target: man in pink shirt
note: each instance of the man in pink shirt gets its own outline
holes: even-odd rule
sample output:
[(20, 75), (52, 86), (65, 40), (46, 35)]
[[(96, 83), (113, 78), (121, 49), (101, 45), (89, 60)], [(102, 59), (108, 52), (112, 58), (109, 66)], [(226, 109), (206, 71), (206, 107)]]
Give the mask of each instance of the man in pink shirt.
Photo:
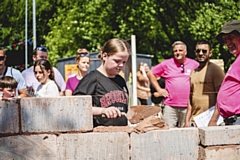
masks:
[[(187, 108), (190, 91), (190, 84), (189, 77), (190, 79), (190, 74), (194, 69), (198, 67), (199, 63), (197, 61), (190, 59), (186, 57), (187, 53), (187, 48), (186, 44), (180, 41), (177, 41), (172, 44), (173, 49), (173, 53), (174, 57), (169, 59), (165, 60), (151, 69), (147, 74), (149, 78), (151, 83), (159, 94), (159, 96), (165, 96), (164, 102), (163, 119), (168, 124), (170, 128), (176, 127), (177, 124), (179, 125), (177, 127), (183, 127)], [(161, 88), (157, 82), (157, 77), (165, 77), (165, 89)]]
[(216, 125), (216, 122), (218, 118), (219, 114), (223, 117), (226, 125), (230, 124), (234, 124), (234, 123), (240, 116), (240, 104), (238, 100), (240, 97), (240, 56), (239, 58), (240, 50), (240, 21), (238, 20), (231, 20), (229, 21), (223, 25), (221, 32), (216, 37), (220, 42), (224, 42), (225, 44), (228, 48), (230, 53), (236, 55), (236, 59), (235, 60), (227, 72), (225, 77), (218, 94), (217, 99), (217, 106), (211, 119), (209, 123), (209, 126)]

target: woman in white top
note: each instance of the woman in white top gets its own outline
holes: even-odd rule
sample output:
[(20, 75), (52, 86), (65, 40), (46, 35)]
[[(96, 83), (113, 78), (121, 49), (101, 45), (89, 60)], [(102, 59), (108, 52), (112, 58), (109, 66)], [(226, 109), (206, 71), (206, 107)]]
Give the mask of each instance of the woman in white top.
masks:
[(47, 60), (42, 59), (37, 61), (36, 61), (34, 65), (34, 73), (37, 80), (41, 83), (38, 87), (36, 93), (36, 97), (53, 97), (58, 96), (60, 95), (59, 88), (55, 82), (54, 79), (54, 73), (51, 65), (49, 61)]

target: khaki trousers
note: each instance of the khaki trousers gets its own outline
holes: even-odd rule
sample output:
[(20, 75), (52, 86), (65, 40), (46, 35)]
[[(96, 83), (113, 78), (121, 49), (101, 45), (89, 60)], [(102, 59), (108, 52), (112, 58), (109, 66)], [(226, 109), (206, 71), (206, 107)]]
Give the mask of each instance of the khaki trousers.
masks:
[(187, 107), (178, 107), (166, 105), (163, 106), (165, 106), (163, 110), (163, 119), (169, 126), (169, 128), (182, 127), (184, 126), (185, 119), (186, 115)]

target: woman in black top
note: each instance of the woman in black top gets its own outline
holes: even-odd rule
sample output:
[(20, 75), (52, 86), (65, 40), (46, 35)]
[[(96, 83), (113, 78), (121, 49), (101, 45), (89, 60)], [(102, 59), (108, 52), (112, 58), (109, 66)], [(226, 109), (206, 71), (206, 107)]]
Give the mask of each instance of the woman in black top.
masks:
[(127, 113), (128, 107), (128, 91), (125, 80), (118, 74), (124, 67), (127, 61), (130, 54), (130, 48), (129, 44), (125, 41), (117, 38), (113, 38), (106, 42), (99, 53), (99, 57), (101, 61), (100, 67), (86, 75), (81, 81), (78, 85), (74, 92), (74, 95), (92, 95), (92, 102), (93, 106), (92, 110), (94, 118), (93, 123), (94, 121), (94, 127), (101, 125), (106, 126), (123, 126), (127, 125), (127, 119), (124, 115), (123, 117), (121, 112)]

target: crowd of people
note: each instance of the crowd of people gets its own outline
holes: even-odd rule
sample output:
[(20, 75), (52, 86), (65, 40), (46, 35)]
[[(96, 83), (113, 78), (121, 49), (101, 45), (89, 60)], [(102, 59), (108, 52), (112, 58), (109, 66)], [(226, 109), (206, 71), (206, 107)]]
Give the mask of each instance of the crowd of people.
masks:
[[(215, 106), (213, 115), (209, 121), (209, 126), (217, 125), (218, 117), (222, 116), (226, 125), (233, 124), (240, 116), (240, 105), (236, 99), (240, 93), (240, 78), (238, 65), (240, 62), (239, 53), (240, 55), (240, 21), (236, 20), (231, 20), (224, 24), (220, 32), (216, 38), (221, 43), (225, 43), (231, 53), (236, 55), (236, 59), (225, 75), (224, 71), (218, 66), (210, 61), (211, 56), (213, 55), (210, 43), (205, 40), (197, 41), (195, 49), (196, 60), (187, 57), (187, 45), (181, 41), (176, 41), (172, 44), (173, 58), (167, 59), (150, 69), (147, 63), (140, 62), (137, 72), (137, 95), (140, 105), (150, 105), (147, 99), (151, 98), (152, 102), (162, 108), (161, 117), (171, 128), (178, 127), (198, 127), (195, 122), (194, 118), (214, 106)], [(123, 77), (119, 75), (126, 63), (130, 55), (130, 45), (125, 40), (118, 38), (114, 38), (107, 41), (100, 50), (98, 57), (102, 63), (98, 68), (88, 73), (88, 69), (90, 65), (90, 58), (88, 50), (84, 48), (78, 49), (75, 60), (78, 71), (76, 75), (69, 77), (66, 83), (60, 73), (48, 60), (48, 53), (46, 48), (41, 46), (34, 49), (32, 57), (34, 65), (22, 72), (4, 65), (7, 57), (3, 48), (0, 48), (0, 92), (3, 99), (17, 97), (21, 98), (28, 97), (54, 97), (61, 96), (92, 95), (92, 110), (94, 127), (99, 126), (124, 126), (128, 125), (128, 121), (125, 115), (128, 110), (129, 92), (125, 81)]]

